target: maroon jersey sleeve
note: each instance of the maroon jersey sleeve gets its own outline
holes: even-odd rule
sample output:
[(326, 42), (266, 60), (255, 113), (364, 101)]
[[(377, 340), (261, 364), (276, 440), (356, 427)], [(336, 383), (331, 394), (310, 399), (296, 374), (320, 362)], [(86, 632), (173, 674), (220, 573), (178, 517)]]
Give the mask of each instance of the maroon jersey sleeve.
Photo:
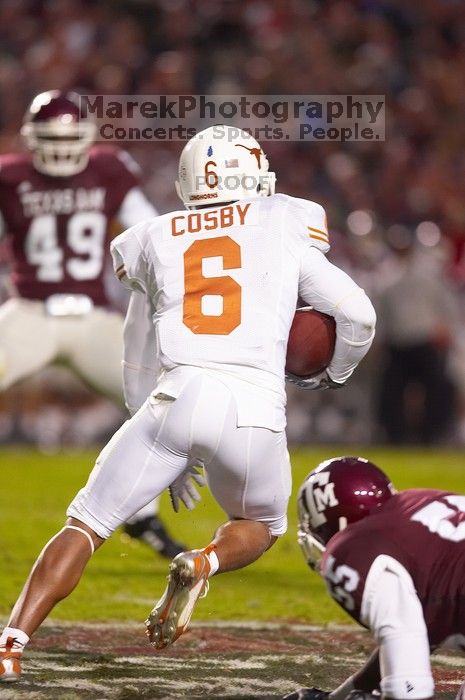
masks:
[(372, 565), (378, 556), (384, 554), (399, 560), (399, 553), (394, 543), (374, 529), (365, 526), (360, 527), (351, 526), (331, 539), (326, 550), (322, 564), (322, 570), (329, 593), (356, 621), (362, 624), (361, 613), (366, 581)]
[(354, 619), (361, 623), (361, 609), (366, 580), (371, 567), (378, 556), (387, 555), (398, 561), (410, 574), (422, 606), (431, 646), (436, 646), (450, 635), (465, 634), (465, 601), (463, 593), (463, 582), (465, 575), (465, 497), (446, 492), (420, 489), (402, 492), (389, 500), (376, 513), (350, 526), (332, 538), (328, 544), (322, 563), (322, 571), (331, 594)]

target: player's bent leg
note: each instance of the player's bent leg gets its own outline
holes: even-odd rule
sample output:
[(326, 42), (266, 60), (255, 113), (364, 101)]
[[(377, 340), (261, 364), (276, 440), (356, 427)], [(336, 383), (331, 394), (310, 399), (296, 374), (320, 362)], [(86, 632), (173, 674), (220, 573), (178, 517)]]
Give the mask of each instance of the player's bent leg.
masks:
[(85, 521), (100, 537), (107, 538), (133, 515), (167, 488), (187, 466), (186, 444), (178, 443), (171, 448), (169, 439), (165, 440), (164, 427), (173, 406), (171, 401), (147, 401), (139, 411), (118, 430), (99, 455), (86, 485), (76, 496), (67, 510), (67, 515)]
[(167, 588), (146, 622), (149, 638), (156, 648), (164, 648), (177, 639), (186, 629), (197, 601), (206, 592), (208, 578), (217, 572), (230, 571), (244, 567), (256, 560), (273, 544), (277, 536), (285, 532), (287, 525), (287, 507), (291, 487), (290, 466), (284, 433), (258, 428), (238, 428), (235, 402), (227, 387), (211, 379), (204, 379), (200, 385), (192, 384), (196, 394), (196, 406), (189, 432), (192, 436), (192, 458), (204, 462), (208, 482), (214, 497), (233, 520), (220, 528), (211, 544), (205, 550), (195, 550), (181, 554), (172, 562)]
[(163, 426), (170, 409), (169, 403), (161, 401), (152, 406), (147, 402), (141, 410), (116, 433), (101, 453), (85, 487), (78, 494), (68, 509), (69, 519), (65, 528), (52, 538), (41, 553), (14, 608), (8, 625), (1, 639), (5, 655), (12, 653), (8, 640), (11, 636), (22, 647), (13, 651), (20, 654), (28, 639), (56, 604), (73, 590), (93, 552), (123, 522), (152, 498), (162, 492), (187, 466), (187, 456), (182, 455), (183, 445), (178, 443), (171, 449), (166, 447), (163, 441)]
[[(83, 323), (80, 318), (79, 331), (70, 359), (74, 368), (83, 380), (102, 394), (119, 405), (123, 406), (121, 359), (123, 355), (123, 318), (121, 314), (103, 309), (95, 309)], [(167, 528), (158, 515), (157, 499), (155, 499), (130, 518), (124, 526), (124, 531), (129, 537), (140, 540), (151, 547), (153, 551), (167, 558), (171, 559), (184, 550), (185, 546), (173, 539)]]
[(10, 616), (7, 626), (0, 637), (0, 681), (7, 682), (19, 680), (21, 672), (21, 659), (22, 653), (29, 639), (59, 601), (68, 596), (77, 585), (86, 566), (93, 553), (105, 541), (82, 521), (70, 518), (64, 527), (46, 544), (35, 563)]
[(104, 542), (90, 527), (77, 519), (69, 518), (66, 524), (45, 546), (34, 564), (29, 577), (18, 600), (13, 609), (7, 626), (20, 629), (30, 637), (56, 604), (70, 594), (77, 584), (87, 563), (96, 549)]
[(212, 542), (205, 549), (188, 551), (180, 554), (171, 563), (167, 586), (161, 598), (151, 612), (146, 622), (148, 636), (153, 646), (158, 649), (163, 649), (178, 639), (187, 629), (197, 601), (208, 593), (208, 579), (215, 574), (242, 568), (254, 562), (268, 549), (273, 545), (278, 537), (272, 535), (267, 525), (259, 522), (244, 520), (228, 521), (219, 528)]
[[(287, 509), (292, 487), (291, 468), (285, 433), (257, 427), (236, 427), (235, 413), (233, 421), (229, 415), (222, 439), (212, 460), (206, 464), (206, 476), (208, 485), (216, 500), (232, 519), (241, 522), (253, 522), (266, 527), (273, 538), (282, 535), (287, 531)], [(226, 560), (222, 564), (222, 570), (229, 566)], [(247, 552), (247, 542), (244, 548)]]
[(232, 520), (224, 524), (218, 529), (212, 542), (218, 561), (217, 574), (242, 568), (252, 563), (261, 557), (266, 551), (272, 547), (277, 540), (277, 536), (272, 534), (268, 526), (262, 522), (249, 520)]

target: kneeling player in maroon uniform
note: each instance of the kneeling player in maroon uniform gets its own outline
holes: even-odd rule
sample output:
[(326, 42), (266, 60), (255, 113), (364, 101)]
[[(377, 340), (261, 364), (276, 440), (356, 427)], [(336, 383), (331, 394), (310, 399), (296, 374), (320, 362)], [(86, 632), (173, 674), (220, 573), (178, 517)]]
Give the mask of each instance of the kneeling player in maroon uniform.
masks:
[(433, 697), (434, 689), (429, 656), (432, 649), (442, 645), (463, 651), (465, 643), (465, 598), (464, 594), (465, 558), (465, 496), (437, 490), (417, 489), (396, 493), (386, 474), (363, 458), (341, 457), (324, 462), (308, 475), (299, 492), (299, 542), (308, 564), (323, 575), (331, 595), (355, 620), (370, 630), (378, 644), (378, 649), (361, 669), (330, 694), (315, 688), (302, 689), (286, 696), (287, 700), (342, 700), (357, 690), (368, 698), (376, 690), (384, 697), (402, 700)]
[[(29, 153), (0, 156), (0, 236), (8, 236), (12, 255), (12, 281), (16, 294), (0, 307), (0, 391), (33, 374), (57, 359), (63, 360), (89, 385), (122, 405), (123, 315), (111, 309), (104, 282), (105, 265), (109, 258), (110, 225), (115, 218), (125, 229), (158, 213), (140, 189), (139, 168), (128, 154), (112, 147), (94, 145), (96, 126), (81, 113), (78, 95), (53, 90), (38, 95), (27, 110), (22, 131)], [(128, 535), (144, 540), (154, 549), (170, 559), (185, 548), (170, 538), (155, 512), (155, 503), (151, 502), (124, 527)]]

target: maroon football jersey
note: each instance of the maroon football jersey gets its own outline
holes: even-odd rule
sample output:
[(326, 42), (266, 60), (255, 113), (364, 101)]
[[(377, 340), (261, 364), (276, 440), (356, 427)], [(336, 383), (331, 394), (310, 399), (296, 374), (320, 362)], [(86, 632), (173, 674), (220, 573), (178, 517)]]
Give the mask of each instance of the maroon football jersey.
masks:
[(11, 239), (12, 257), (12, 280), (20, 296), (28, 299), (43, 300), (55, 293), (86, 294), (99, 306), (107, 305), (103, 276), (109, 250), (109, 224), (117, 213), (128, 191), (139, 184), (137, 167), (127, 154), (110, 146), (95, 146), (91, 149), (88, 166), (80, 173), (69, 177), (52, 177), (41, 173), (34, 169), (30, 154), (11, 154), (0, 157), (0, 211)]
[(411, 576), (423, 609), (431, 647), (437, 646), (451, 634), (465, 634), (465, 497), (447, 492), (425, 489), (404, 491), (394, 496), (372, 514), (335, 535), (328, 543), (322, 562), (322, 570), (329, 589), (334, 598), (359, 622), (363, 593), (367, 575), (374, 560), (380, 555), (389, 555), (402, 564)]

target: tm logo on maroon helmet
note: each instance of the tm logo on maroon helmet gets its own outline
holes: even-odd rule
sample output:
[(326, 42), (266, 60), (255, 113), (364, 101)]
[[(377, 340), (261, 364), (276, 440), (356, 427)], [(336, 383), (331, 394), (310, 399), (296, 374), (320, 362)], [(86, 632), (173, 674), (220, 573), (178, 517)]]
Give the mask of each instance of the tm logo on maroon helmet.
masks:
[(312, 483), (311, 496), (308, 500), (308, 506), (310, 517), (312, 527), (317, 527), (328, 521), (323, 512), (328, 508), (340, 505), (335, 494), (335, 484), (330, 480), (330, 473), (323, 471), (312, 476)]

